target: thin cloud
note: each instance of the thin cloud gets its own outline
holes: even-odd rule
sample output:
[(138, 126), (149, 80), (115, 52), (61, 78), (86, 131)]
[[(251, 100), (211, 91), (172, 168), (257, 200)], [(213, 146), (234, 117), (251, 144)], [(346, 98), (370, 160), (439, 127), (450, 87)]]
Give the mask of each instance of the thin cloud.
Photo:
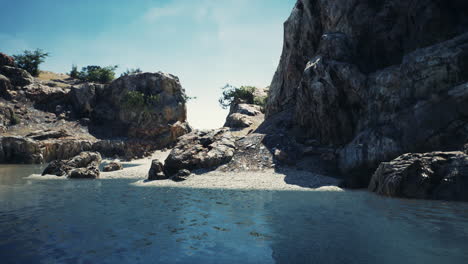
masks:
[(143, 19), (148, 22), (154, 22), (162, 18), (176, 16), (182, 13), (182, 8), (174, 6), (169, 6), (167, 7), (158, 7), (152, 8), (149, 10), (144, 14)]

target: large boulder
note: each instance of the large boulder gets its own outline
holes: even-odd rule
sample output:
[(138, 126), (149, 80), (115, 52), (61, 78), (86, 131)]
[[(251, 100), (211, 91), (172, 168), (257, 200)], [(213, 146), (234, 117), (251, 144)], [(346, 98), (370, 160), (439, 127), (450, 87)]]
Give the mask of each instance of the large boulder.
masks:
[(15, 66), (15, 62), (14, 58), (5, 54), (0, 52), (0, 66), (10, 66), (14, 67)]
[(83, 152), (69, 160), (57, 160), (50, 163), (43, 172), (42, 175), (47, 175), (66, 176), (70, 178), (81, 178), (94, 179), (99, 178), (99, 166), (102, 160), (101, 155), (96, 152)]
[(157, 159), (153, 159), (152, 162), (148, 175), (148, 180), (150, 181), (157, 180), (161, 180), (168, 179), (164, 171), (164, 164)]
[[(95, 123), (102, 123), (114, 128), (114, 131), (119, 131), (122, 136), (126, 136), (133, 138), (153, 140), (162, 147), (174, 143), (179, 136), (189, 132), (189, 128), (186, 124), (186, 119), (185, 92), (176, 76), (159, 72), (157, 73), (146, 73), (134, 74), (122, 77), (112, 82), (109, 86), (105, 86), (103, 90), (97, 93), (96, 106), (93, 110), (92, 116)], [(81, 93), (93, 93), (88, 90)], [(185, 125), (177, 125), (181, 123)]]
[(242, 129), (250, 127), (255, 124), (259, 125), (264, 118), (264, 114), (262, 112), (261, 106), (250, 104), (239, 103), (241, 104), (234, 104), (230, 107), (230, 111), (223, 127), (227, 127), (237, 129)]
[(414, 154), (405, 154), (389, 162), (383, 162), (374, 174), (368, 188), (371, 191), (383, 195), (394, 197), (447, 200), (468, 201), (468, 155), (462, 152), (430, 152), (432, 153)]
[(123, 170), (123, 167), (121, 163), (119, 162), (112, 162), (108, 164), (103, 167), (103, 171), (105, 172), (109, 172)]
[(235, 147), (235, 137), (226, 129), (218, 129), (220, 130), (200, 131), (195, 131), (179, 138), (177, 145), (173, 149), (165, 161), (164, 169), (166, 173), (166, 175), (171, 176), (178, 172), (179, 170), (184, 169), (191, 171), (197, 169), (213, 169), (230, 161), (234, 155)]
[(34, 82), (34, 78), (26, 71), (20, 68), (18, 68), (10, 66), (0, 66), (0, 74), (1, 74), (9, 78), (10, 81), (13, 86), (19, 86), (21, 87), (29, 85), (33, 83)]

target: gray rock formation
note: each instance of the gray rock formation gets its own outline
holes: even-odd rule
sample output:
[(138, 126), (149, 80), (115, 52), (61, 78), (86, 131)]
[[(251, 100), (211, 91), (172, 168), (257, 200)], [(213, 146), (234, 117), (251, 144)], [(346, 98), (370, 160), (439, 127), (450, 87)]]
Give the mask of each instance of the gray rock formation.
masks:
[(69, 160), (57, 160), (50, 163), (43, 172), (42, 175), (47, 175), (66, 176), (70, 178), (79, 178), (94, 179), (99, 178), (100, 173), (99, 170), (99, 166), (102, 160), (101, 155), (96, 152), (83, 152)]
[(0, 138), (0, 159), (1, 163), (20, 164), (39, 164), (45, 162), (39, 145), (36, 141), (27, 138), (21, 137), (16, 137), (12, 136), (10, 137), (4, 137)]
[(34, 78), (26, 71), (20, 68), (18, 68), (10, 66), (0, 66), (0, 73), (8, 78), (13, 86), (19, 86), (21, 87), (32, 84), (34, 82)]
[(109, 172), (123, 170), (123, 167), (121, 163), (119, 162), (112, 162), (108, 164), (103, 167), (103, 171), (105, 172)]
[(185, 169), (192, 171), (198, 169), (213, 169), (230, 161), (234, 155), (235, 147), (235, 138), (228, 129), (218, 129), (220, 130), (202, 131), (195, 131), (179, 138), (177, 145), (173, 149), (165, 161), (164, 169), (167, 175), (172, 176), (180, 170)]
[(388, 161), (406, 152), (423, 152), (435, 150), (455, 150), (468, 140), (467, 104), (468, 100), (468, 33), (464, 33), (468, 27), (468, 4), (464, 1), (452, 0), (441, 3), (435, 0), (412, 2), (401, 0), (391, 0), (373, 1), (369, 0), (333, 1), (299, 0), (285, 26), (284, 46), (280, 64), (272, 82), (267, 107), (267, 121), (286, 111), (293, 112), (291, 133), (301, 142), (315, 140), (323, 146), (335, 148), (338, 154), (337, 159), (343, 173), (354, 176), (347, 182), (354, 187), (367, 187), (373, 170), (383, 161)]
[(148, 179), (149, 181), (158, 180), (163, 180), (168, 179), (164, 171), (164, 167), (163, 163), (156, 159), (154, 161), (153, 159), (148, 175)]
[[(107, 125), (117, 131), (123, 131), (123, 135), (132, 138), (153, 140), (162, 147), (169, 145), (175, 142), (178, 137), (190, 131), (190, 128), (186, 122), (186, 117), (185, 94), (178, 78), (172, 75), (160, 73), (143, 73), (130, 75), (119, 78), (107, 86), (97, 89), (90, 86), (78, 88), (72, 93), (77, 100), (75, 107), (81, 109), (82, 113), (92, 111), (92, 119), (95, 123), (99, 122)], [(94, 93), (96, 94), (95, 105), (94, 109), (90, 109), (93, 104), (93, 98), (83, 98)]]
[(379, 194), (394, 197), (446, 200), (468, 201), (468, 155), (462, 152), (431, 152), (433, 153), (415, 154), (405, 154), (392, 161), (381, 163), (379, 167), (373, 176), (368, 189)]
[(236, 128), (246, 128), (258, 123), (257, 120), (262, 120), (263, 122), (264, 116), (261, 111), (261, 107), (256, 105), (246, 104), (235, 104), (231, 106), (229, 114), (224, 125), (225, 127)]

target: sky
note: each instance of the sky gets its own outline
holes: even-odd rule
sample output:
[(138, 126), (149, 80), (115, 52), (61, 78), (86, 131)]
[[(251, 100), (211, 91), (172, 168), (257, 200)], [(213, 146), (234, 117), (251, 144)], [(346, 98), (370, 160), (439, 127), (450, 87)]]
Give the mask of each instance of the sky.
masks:
[(89, 65), (119, 65), (118, 74), (130, 68), (139, 68), (146, 72), (166, 72), (178, 76), (188, 96), (198, 97), (188, 103), (188, 121), (193, 127), (202, 129), (222, 127), (227, 114), (218, 104), (218, 99), (221, 95), (221, 87), (228, 83), (235, 86), (248, 85), (263, 87), (269, 86), (279, 61), (283, 42), (283, 24), (297, 0), (100, 0), (0, 0), (2, 10), (0, 18), (0, 51), (11, 55), (38, 48), (45, 50), (51, 55), (40, 69), (63, 73), (69, 72), (73, 63), (80, 68)]

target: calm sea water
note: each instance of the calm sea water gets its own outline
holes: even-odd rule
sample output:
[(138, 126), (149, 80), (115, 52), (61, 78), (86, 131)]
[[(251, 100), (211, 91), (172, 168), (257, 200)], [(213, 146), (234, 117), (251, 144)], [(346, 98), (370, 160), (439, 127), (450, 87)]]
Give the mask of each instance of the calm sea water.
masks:
[(29, 174), (39, 172), (40, 168), (36, 166), (0, 166), (0, 263), (349, 263), (468, 263), (468, 204), (431, 201), (415, 201), (384, 198), (365, 192), (300, 192), (211, 190), (138, 187), (130, 184), (136, 180), (116, 179), (88, 181), (84, 180), (40, 180), (27, 178)]

